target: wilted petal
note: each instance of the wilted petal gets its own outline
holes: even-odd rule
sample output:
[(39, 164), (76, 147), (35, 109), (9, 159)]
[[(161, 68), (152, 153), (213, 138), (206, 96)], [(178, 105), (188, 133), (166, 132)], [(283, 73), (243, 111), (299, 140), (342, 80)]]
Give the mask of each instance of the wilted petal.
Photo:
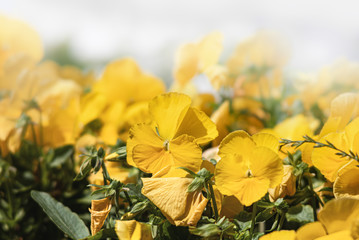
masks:
[(97, 200), (92, 200), (92, 205), (90, 210), (89, 208), (89, 210), (91, 214), (91, 231), (92, 235), (95, 235), (102, 227), (111, 209), (111, 201), (108, 197), (103, 199)]
[(199, 220), (208, 201), (203, 195), (201, 191), (196, 191), (191, 193), (187, 193), (188, 185), (192, 182), (193, 178), (179, 178), (176, 177), (172, 178), (142, 178), (143, 184), (142, 193), (152, 201), (161, 211), (171, 223), (177, 226), (195, 226)]

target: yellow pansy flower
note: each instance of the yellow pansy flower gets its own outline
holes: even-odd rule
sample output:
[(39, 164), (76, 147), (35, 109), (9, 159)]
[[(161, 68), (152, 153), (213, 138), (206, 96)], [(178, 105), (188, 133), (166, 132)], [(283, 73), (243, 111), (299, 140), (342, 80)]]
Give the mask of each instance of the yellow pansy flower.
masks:
[(210, 67), (216, 64), (219, 58), (220, 54), (222, 50), (222, 35), (216, 32), (210, 34), (205, 37), (200, 41), (196, 43), (189, 43), (181, 46), (177, 52), (176, 56), (175, 65), (174, 75), (176, 83), (181, 87), (185, 87), (188, 82), (197, 74), (205, 71)]
[[(320, 148), (314, 148), (312, 152), (312, 161), (314, 166), (318, 168), (325, 177), (330, 181), (334, 182), (337, 176), (339, 169), (349, 162), (349, 159), (336, 155), (337, 151), (333, 149), (325, 147)], [(355, 153), (359, 153), (358, 137), (357, 133), (359, 133), (359, 118), (356, 118), (344, 128), (344, 130), (340, 132), (333, 132), (326, 135), (320, 139), (320, 142), (328, 141), (333, 144), (337, 148), (346, 152), (352, 151)]]
[(322, 210), (318, 214), (318, 221), (313, 223), (306, 224), (297, 230), (297, 240), (314, 240), (337, 239), (350, 240), (355, 239), (354, 236), (358, 236), (359, 232), (357, 227), (357, 223), (359, 219), (359, 199), (354, 199), (343, 198), (332, 200), (326, 204)]
[(143, 184), (142, 193), (156, 205), (171, 224), (178, 226), (195, 226), (199, 220), (209, 200), (203, 196), (202, 191), (188, 192), (187, 191), (189, 184), (194, 180), (191, 178), (186, 178), (172, 177), (170, 178), (142, 178)]
[(116, 220), (115, 226), (115, 230), (117, 237), (121, 240), (149, 240), (153, 239), (151, 234), (151, 230), (150, 225), (136, 221), (137, 220)]
[[(357, 94), (353, 93), (343, 93), (333, 99), (330, 104), (330, 114), (328, 119), (322, 128), (318, 136), (314, 136), (312, 139), (319, 140), (325, 136), (330, 133), (337, 132), (342, 132), (350, 120), (354, 117), (358, 115), (359, 99)], [(310, 166), (314, 165), (312, 162), (312, 158), (313, 144), (307, 144), (301, 147), (302, 155), (302, 160)]]
[[(125, 107), (133, 103), (149, 100), (165, 91), (165, 87), (162, 81), (151, 75), (143, 73), (134, 60), (128, 58), (112, 62), (106, 66), (106, 68), (100, 80), (94, 84), (92, 92), (86, 95), (82, 103), (82, 111), (80, 117), (81, 122), (85, 124), (101, 116), (104, 111), (111, 111), (109, 112), (117, 111), (116, 119), (120, 119), (124, 111)], [(113, 121), (113, 120), (105, 117), (107, 113), (101, 119), (105, 121)]]
[(123, 59), (108, 64), (100, 80), (94, 84), (91, 92), (83, 97), (81, 104), (82, 109), (80, 116), (80, 122), (84, 125), (96, 119), (101, 119), (103, 126), (99, 134), (102, 140), (108, 144), (115, 144), (116, 140), (120, 138), (125, 141), (130, 127), (134, 123), (146, 121), (143, 116), (148, 117), (148, 115), (144, 109), (147, 108), (147, 102), (157, 95), (165, 92), (165, 87), (162, 81), (155, 77), (142, 72), (134, 60), (130, 59)]
[(280, 231), (274, 231), (259, 238), (259, 240), (296, 240), (296, 232), (293, 230), (282, 230)]
[(185, 173), (184, 171), (176, 168), (181, 167), (185, 167), (195, 172), (198, 171), (202, 161), (201, 157), (202, 151), (199, 144), (204, 144), (214, 139), (218, 134), (214, 123), (202, 112), (194, 108), (190, 107), (191, 101), (189, 97), (183, 94), (175, 93), (170, 93), (157, 96), (149, 103), (149, 112), (152, 123), (143, 123), (133, 126), (130, 130), (130, 136), (127, 142), (127, 162), (131, 165), (138, 167), (144, 172), (165, 174), (171, 172)]
[(216, 184), (221, 193), (225, 195), (233, 195), (239, 199), (242, 204), (248, 206), (257, 201), (266, 194), (269, 188), (273, 188), (280, 184), (283, 176), (283, 168), (281, 160), (278, 155), (278, 149), (279, 143), (277, 138), (270, 134), (264, 133), (255, 134), (251, 137), (245, 132), (240, 130), (231, 133), (225, 138), (222, 141), (219, 148), (219, 156), (222, 158), (216, 166), (215, 174)]

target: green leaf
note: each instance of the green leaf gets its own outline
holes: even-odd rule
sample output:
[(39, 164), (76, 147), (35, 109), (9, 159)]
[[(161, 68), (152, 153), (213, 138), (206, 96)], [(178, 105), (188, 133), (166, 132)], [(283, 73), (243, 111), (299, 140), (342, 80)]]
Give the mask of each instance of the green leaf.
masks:
[(333, 192), (333, 188), (331, 187), (324, 187), (320, 189), (319, 192), (326, 191)]
[(88, 229), (84, 223), (79, 217), (76, 213), (72, 212), (68, 207), (66, 207), (61, 203), (52, 198), (48, 193), (32, 190), (31, 193), (31, 197), (42, 207), (44, 211), (49, 217), (57, 226), (60, 229), (66, 234), (73, 239), (81, 239), (89, 236), (90, 234)]
[(110, 238), (113, 239), (117, 239), (117, 236), (114, 228), (109, 228), (107, 229), (102, 229), (98, 232), (95, 235), (91, 236), (81, 239), (82, 240), (97, 240)]
[(286, 214), (287, 221), (297, 222), (298, 223), (303, 224), (307, 223), (314, 222), (314, 218), (313, 209), (310, 205), (296, 205), (298, 206), (291, 207)]
[(57, 149), (56, 148), (54, 152), (55, 156), (51, 163), (50, 162), (50, 166), (51, 168), (55, 167), (58, 167), (65, 163), (71, 157), (74, 152), (73, 146), (72, 145), (69, 145), (65, 146)]
[(207, 224), (200, 226), (196, 228), (194, 227), (190, 227), (189, 229), (190, 233), (203, 237), (210, 237), (217, 236), (223, 231), (215, 224)]

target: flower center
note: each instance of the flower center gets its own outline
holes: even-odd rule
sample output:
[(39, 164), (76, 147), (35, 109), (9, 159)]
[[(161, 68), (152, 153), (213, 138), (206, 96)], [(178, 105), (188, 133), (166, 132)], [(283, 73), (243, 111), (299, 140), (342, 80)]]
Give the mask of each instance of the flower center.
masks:
[(163, 145), (166, 151), (169, 151), (169, 147), (170, 141), (169, 140), (165, 140)]
[(249, 168), (246, 173), (246, 177), (250, 177), (249, 178), (253, 176), (251, 171)]

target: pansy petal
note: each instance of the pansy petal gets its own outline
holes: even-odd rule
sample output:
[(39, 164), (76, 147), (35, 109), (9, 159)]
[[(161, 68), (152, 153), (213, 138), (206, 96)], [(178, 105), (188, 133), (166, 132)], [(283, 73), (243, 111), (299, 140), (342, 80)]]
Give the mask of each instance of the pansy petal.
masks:
[(338, 126), (338, 130), (340, 130), (344, 128), (350, 120), (354, 112), (357, 111), (358, 105), (358, 95), (354, 93), (344, 93), (332, 100), (330, 108), (331, 113), (330, 114), (330, 118), (333, 117), (341, 117), (341, 120)]
[(338, 174), (333, 186), (333, 192), (335, 197), (338, 198), (347, 197), (351, 197), (359, 199), (359, 167), (357, 167), (358, 163), (357, 161), (353, 160), (352, 160), (345, 165), (338, 171)]
[(207, 68), (217, 63), (217, 62), (222, 51), (223, 46), (222, 45), (223, 37), (221, 33), (217, 32), (214, 32), (206, 36), (200, 41), (198, 45), (199, 65), (199, 70), (202, 72)]
[(218, 132), (215, 125), (205, 113), (197, 109), (190, 107), (187, 112), (185, 116), (176, 133), (175, 138), (180, 135), (185, 134), (195, 137), (195, 142), (199, 144), (204, 144), (214, 139), (218, 136)]
[(293, 230), (282, 230), (280, 231), (274, 231), (259, 238), (259, 240), (296, 240), (296, 232)]
[(195, 172), (199, 171), (199, 169), (202, 163), (202, 150), (194, 141), (193, 143), (193, 138), (187, 135), (183, 135), (179, 137), (178, 137), (170, 142), (170, 147), (169, 145), (171, 155), (173, 156), (173, 166), (176, 167), (185, 167)]
[(359, 118), (356, 118), (345, 127), (345, 134), (350, 145), (348, 146), (352, 151), (357, 152), (358, 152), (359, 148), (358, 143), (359, 145)]
[(318, 238), (319, 237), (324, 236), (327, 234), (325, 229), (323, 225), (318, 221), (315, 222), (309, 223), (308, 223), (301, 227), (297, 230), (297, 240), (313, 240)]
[(90, 210), (89, 208), (89, 210), (91, 214), (91, 231), (92, 235), (94, 235), (98, 232), (99, 232), (103, 225), (111, 209), (111, 201), (108, 197), (103, 199), (97, 200), (92, 200), (92, 205)]
[(226, 136), (222, 141), (219, 148), (220, 149), (218, 154), (222, 159), (224, 155), (231, 154), (235, 154), (246, 155), (250, 154), (255, 146), (254, 142), (249, 135), (245, 131), (239, 130), (231, 133)]
[(278, 153), (279, 147), (279, 139), (274, 136), (274, 135), (267, 133), (257, 133), (252, 136), (252, 138), (256, 144), (256, 146), (262, 146), (270, 149), (276, 153)]
[(324, 207), (318, 214), (318, 218), (320, 222), (324, 225), (326, 229), (329, 234), (337, 232), (343, 230), (351, 230), (351, 224), (354, 220), (358, 218), (359, 214), (359, 199), (342, 198), (340, 199), (335, 199), (328, 202)]
[(143, 171), (149, 173), (155, 173), (162, 170), (164, 168), (169, 165), (173, 165), (173, 158), (170, 153), (163, 148), (144, 144), (137, 144), (133, 149), (132, 156), (134, 162), (137, 167)]
[(182, 45), (178, 50), (176, 54), (175, 65), (174, 76), (177, 83), (182, 87), (183, 87), (197, 74), (198, 70), (198, 53), (197, 44), (190, 43), (188, 44)]
[[(334, 182), (338, 170), (344, 165), (348, 162), (348, 160), (337, 155), (336, 156), (337, 151), (333, 149), (325, 147), (319, 148), (314, 148), (312, 152), (312, 161), (314, 166), (318, 168), (325, 177), (330, 181)], [(335, 132), (327, 135), (319, 141), (325, 142), (325, 140), (330, 142), (339, 149), (344, 151), (348, 151), (348, 147), (349, 145), (344, 134), (345, 133), (335, 133)]]
[(249, 167), (252, 172), (251, 174), (255, 177), (260, 177), (265, 178), (270, 180), (270, 188), (273, 188), (280, 184), (283, 177), (283, 167), (282, 162), (278, 155), (273, 151), (267, 148), (263, 147), (257, 147), (253, 150), (249, 163)]
[(229, 126), (231, 122), (231, 118), (229, 108), (229, 101), (224, 101), (220, 107), (212, 114), (211, 119), (216, 125), (218, 130), (218, 136), (213, 142), (213, 146), (217, 146), (220, 144), (221, 140), (225, 138), (229, 132), (228, 127)]
[(158, 130), (159, 135), (163, 138), (169, 140), (173, 138), (178, 128), (186, 114), (186, 113), (189, 108), (191, 103), (191, 99), (187, 95), (176, 93), (170, 93), (157, 96), (149, 103), (149, 111), (153, 121), (157, 124), (156, 126)]
[(193, 180), (192, 178), (181, 178), (175, 177), (173, 178), (142, 178), (143, 184), (142, 193), (154, 203), (171, 223), (177, 226), (195, 226), (199, 220), (208, 201), (203, 195), (201, 191), (197, 191), (190, 193), (187, 192), (188, 186)]
[(266, 194), (270, 184), (270, 180), (265, 178), (259, 178), (254, 177), (250, 178), (244, 178), (239, 181), (236, 190), (237, 193), (235, 195), (242, 204), (246, 206), (249, 206), (255, 202), (259, 200)]
[(217, 164), (215, 169), (215, 173), (216, 185), (222, 194), (227, 195), (233, 195), (235, 190), (237, 190), (239, 186), (239, 182), (246, 177), (246, 173), (248, 169), (248, 166), (240, 155), (235, 156), (234, 154), (228, 154), (225, 158), (221, 159)]
[(129, 137), (127, 141), (127, 163), (135, 167), (135, 163), (134, 163), (132, 158), (133, 154), (133, 148), (138, 144), (143, 144), (147, 145), (160, 147), (163, 146), (163, 140), (154, 132), (152, 126), (151, 128), (151, 124), (146, 124), (140, 123), (142, 124), (137, 124), (132, 127), (129, 132)]
[(343, 230), (345, 231), (340, 231), (324, 236), (314, 239), (317, 240), (339, 240), (337, 239), (344, 240), (354, 240), (351, 235), (351, 232), (348, 230)]
[(135, 220), (131, 220), (125, 221), (116, 220), (115, 228), (116, 234), (117, 235), (119, 239), (124, 240), (141, 239), (141, 224)]

